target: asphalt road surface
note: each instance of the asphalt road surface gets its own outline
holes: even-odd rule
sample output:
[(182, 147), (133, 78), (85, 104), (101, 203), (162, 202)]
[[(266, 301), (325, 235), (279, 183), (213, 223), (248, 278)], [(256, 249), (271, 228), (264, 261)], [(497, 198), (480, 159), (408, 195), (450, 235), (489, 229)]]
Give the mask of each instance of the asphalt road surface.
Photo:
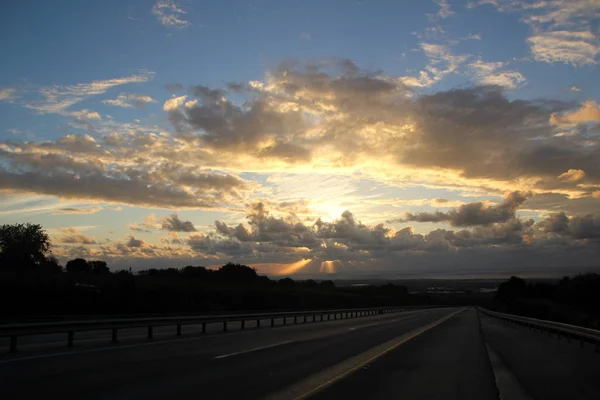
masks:
[(592, 348), (546, 336), (478, 314), (475, 309), (446, 309), (415, 311), (320, 323), (207, 335), (190, 334), (179, 339), (140, 341), (112, 346), (82, 346), (57, 353), (28, 351), (0, 357), (0, 386), (3, 399), (40, 398), (133, 399), (191, 398), (228, 399), (295, 399), (308, 397), (326, 399), (350, 398), (365, 399), (499, 399), (498, 388), (504, 399), (600, 398), (600, 385), (596, 376), (600, 368), (600, 357)]

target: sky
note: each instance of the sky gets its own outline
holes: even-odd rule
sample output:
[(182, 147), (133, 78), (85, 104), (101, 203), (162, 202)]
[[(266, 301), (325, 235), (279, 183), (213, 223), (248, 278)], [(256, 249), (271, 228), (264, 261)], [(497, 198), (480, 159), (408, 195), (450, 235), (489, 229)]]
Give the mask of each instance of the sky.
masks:
[(218, 266), (230, 262), (245, 263), (270, 276), (357, 278), (556, 276), (600, 269), (600, 8), (598, 0), (497, 0), (295, 1), (107, 0), (103, 2), (10, 0), (0, 4), (0, 224), (40, 223), (52, 238), (52, 254), (62, 262), (78, 257), (106, 260), (112, 270), (181, 267), (188, 265)]

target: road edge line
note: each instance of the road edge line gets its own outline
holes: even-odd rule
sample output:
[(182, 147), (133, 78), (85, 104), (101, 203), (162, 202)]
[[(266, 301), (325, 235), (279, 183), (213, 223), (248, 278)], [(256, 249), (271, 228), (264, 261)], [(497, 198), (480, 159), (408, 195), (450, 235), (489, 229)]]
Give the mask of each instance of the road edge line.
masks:
[(345, 378), (363, 367), (395, 349), (401, 345), (429, 330), (437, 326), (466, 309), (462, 308), (437, 320), (392, 339), (385, 342), (337, 364), (294, 384), (287, 388), (273, 394), (266, 396), (264, 400), (304, 400), (331, 385)]

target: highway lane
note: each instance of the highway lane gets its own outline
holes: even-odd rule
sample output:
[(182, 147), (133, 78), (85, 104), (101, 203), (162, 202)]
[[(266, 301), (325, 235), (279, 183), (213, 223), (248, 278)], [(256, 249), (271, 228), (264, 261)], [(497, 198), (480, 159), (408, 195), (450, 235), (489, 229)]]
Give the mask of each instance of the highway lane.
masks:
[(310, 399), (320, 400), (346, 398), (388, 399), (392, 398), (413, 399), (499, 399), (519, 400), (574, 399), (600, 399), (600, 353), (595, 353), (595, 345), (579, 343), (506, 322), (469, 309), (453, 317), (449, 320), (407, 342), (363, 368), (323, 389)]
[(482, 313), (481, 318), (482, 331), (489, 347), (499, 356), (506, 367), (516, 377), (524, 392), (532, 399), (600, 399), (600, 353), (595, 352), (595, 346), (591, 344), (580, 345), (577, 341), (570, 342), (566, 339), (529, 329), (520, 325), (508, 323), (493, 317), (487, 316)]
[(428, 324), (456, 311), (452, 309), (435, 309), (286, 327), (248, 331), (219, 335), (199, 336), (153, 343), (141, 343), (106, 349), (52, 356), (44, 355), (38, 358), (16, 360), (0, 359), (0, 382), (4, 399), (32, 398), (49, 395), (65, 398), (163, 398), (167, 397), (188, 398), (203, 396), (223, 399), (243, 397), (249, 399), (262, 398), (271, 393), (283, 391), (291, 385), (313, 374), (343, 362), (382, 343)]
[(493, 400), (498, 399), (494, 372), (490, 364), (483, 338), (480, 331), (477, 313), (473, 308), (458, 314), (441, 324), (407, 342), (344, 379), (324, 389), (315, 395), (313, 399), (341, 399), (345, 398), (368, 399), (431, 399), (450, 400), (454, 399)]

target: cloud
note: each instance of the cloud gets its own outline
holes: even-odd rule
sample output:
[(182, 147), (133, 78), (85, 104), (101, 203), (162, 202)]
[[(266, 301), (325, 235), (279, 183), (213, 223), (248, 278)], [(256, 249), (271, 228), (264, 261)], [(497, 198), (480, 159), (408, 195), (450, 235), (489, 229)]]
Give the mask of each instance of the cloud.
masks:
[(10, 101), (16, 98), (16, 89), (12, 88), (0, 88), (0, 101)]
[(578, 85), (574, 85), (570, 87), (569, 86), (569, 90), (574, 92), (578, 92), (582, 90), (581, 89)]
[(158, 0), (152, 8), (152, 13), (163, 26), (170, 28), (184, 28), (189, 26), (192, 24), (183, 17), (188, 13), (184, 9), (172, 0)]
[(145, 245), (145, 241), (140, 239), (136, 239), (134, 236), (130, 236), (130, 237), (126, 244), (127, 247), (135, 248), (139, 248), (144, 246)]
[(413, 214), (408, 212), (406, 217), (402, 219), (396, 220), (393, 222), (405, 222), (409, 221), (426, 222), (448, 222), (452, 226), (458, 227), (482, 225), (489, 225), (494, 223), (505, 222), (515, 218), (515, 211), (527, 200), (527, 195), (519, 192), (512, 192), (506, 196), (504, 200), (497, 206), (490, 206), (482, 202), (469, 203), (447, 212), (442, 212), (428, 213), (428, 212)]
[(52, 113), (67, 115), (71, 114), (67, 109), (72, 106), (83, 101), (92, 96), (102, 94), (114, 87), (129, 84), (147, 82), (153, 78), (154, 73), (150, 71), (141, 71), (136, 74), (126, 77), (104, 80), (100, 80), (72, 85), (60, 85), (44, 86), (39, 89), (39, 94), (43, 98), (26, 103), (25, 107), (35, 110), (43, 114)]
[(566, 172), (565, 172), (558, 176), (558, 179), (574, 182), (583, 179), (586, 175), (584, 171), (579, 169), (570, 169)]
[(596, 214), (587, 214), (569, 217), (563, 212), (560, 212), (552, 215), (538, 224), (538, 226), (546, 232), (564, 235), (571, 237), (574, 239), (600, 239), (600, 215)]
[(600, 53), (600, 41), (597, 36), (588, 31), (554, 31), (539, 34), (528, 38), (535, 60), (552, 63), (559, 62), (576, 66), (592, 65), (597, 63), (597, 58)]
[(174, 213), (167, 217), (167, 215), (161, 219), (161, 223), (162, 229), (174, 232), (193, 232), (197, 231), (192, 222), (190, 221), (184, 221), (180, 219), (176, 213)]
[(133, 107), (138, 108), (142, 108), (146, 105), (150, 103), (156, 103), (156, 101), (151, 97), (147, 95), (143, 95), (127, 93), (120, 93), (116, 99), (109, 99), (101, 101), (105, 104), (112, 106), (125, 108), (129, 108)]
[(558, 62), (578, 66), (592, 65), (598, 63), (597, 59), (600, 52), (600, 40), (594, 28), (596, 21), (596, 17), (600, 11), (600, 3), (596, 1), (584, 0), (572, 0), (568, 1), (556, 0), (549, 0), (533, 2), (510, 0), (482, 0), (469, 3), (469, 8), (479, 4), (493, 4), (500, 12), (519, 12), (522, 16), (521, 20), (531, 27), (533, 34), (527, 40), (535, 60), (552, 63)]
[(96, 213), (102, 210), (103, 208), (99, 206), (95, 207), (87, 207), (83, 208), (75, 207), (66, 207), (60, 208), (57, 210), (52, 213), (58, 215), (71, 214), (91, 214)]
[(408, 86), (421, 87), (429, 87), (441, 80), (447, 75), (456, 72), (461, 64), (462, 64), (468, 59), (469, 55), (453, 55), (448, 45), (423, 42), (420, 46), (429, 61), (424, 70), (420, 71), (418, 76), (410, 76), (402, 77), (401, 81)]
[(526, 78), (519, 72), (511, 70), (502, 70), (506, 64), (502, 62), (483, 62), (481, 59), (469, 64), (470, 71), (471, 70), (475, 77), (476, 81), (484, 85), (496, 85), (510, 89), (514, 89), (526, 81)]
[(449, 0), (434, 0), (434, 1), (440, 8), (435, 15), (428, 15), (429, 19), (433, 21), (436, 21), (440, 19), (445, 19), (455, 15), (456, 13), (450, 10), (450, 5), (448, 1)]
[(59, 231), (66, 234), (65, 235), (57, 237), (56, 241), (60, 243), (71, 244), (79, 244), (88, 245), (97, 244), (96, 240), (92, 237), (86, 235), (81, 232), (75, 228), (60, 228)]
[[(137, 165), (132, 165), (125, 159), (114, 158), (109, 151), (91, 137), (70, 135), (50, 145), (30, 145), (0, 148), (0, 158), (4, 163), (0, 168), (0, 188), (58, 196), (63, 198), (99, 200), (144, 206), (155, 206), (167, 208), (211, 208), (227, 202), (232, 198), (239, 198), (238, 191), (247, 189), (246, 183), (235, 176), (205, 171), (196, 167), (184, 167), (171, 163), (158, 164), (153, 160), (143, 161), (139, 159)], [(141, 150), (150, 144), (144, 140), (137, 144)]]
[(553, 113), (550, 118), (550, 123), (557, 126), (568, 125), (574, 125), (592, 123), (600, 124), (600, 105), (591, 100), (583, 103), (580, 109), (560, 114)]
[[(265, 268), (271, 265), (270, 274), (300, 274), (313, 276), (335, 272), (347, 277), (357, 274), (400, 274), (410, 272), (422, 276), (430, 273), (450, 275), (471, 271), (480, 274), (507, 273), (507, 266), (523, 273), (536, 271), (535, 265), (540, 265), (546, 273), (570, 259), (569, 265), (581, 266), (598, 256), (597, 246), (582, 246), (581, 243), (595, 243), (600, 237), (600, 216), (589, 214), (570, 217), (564, 214), (552, 215), (536, 224), (532, 219), (522, 220), (513, 216), (505, 220), (458, 230), (437, 229), (425, 234), (416, 233), (411, 226), (394, 231), (383, 224), (364, 225), (348, 210), (341, 217), (330, 222), (319, 219), (315, 222), (300, 222), (291, 214), (277, 218), (261, 203), (255, 203), (248, 208), (247, 223), (232, 227), (217, 220), (214, 232), (202, 233), (194, 232), (183, 240), (175, 231), (170, 231), (168, 236), (161, 239), (162, 245), (151, 244), (130, 234), (125, 242), (95, 245), (91, 247), (73, 246), (65, 248), (58, 244), (57, 255), (74, 257), (81, 254), (108, 260), (112, 265), (125, 262), (136, 267), (136, 260), (145, 260), (138, 268), (147, 268), (151, 264), (160, 262), (163, 267), (193, 264), (218, 265), (228, 261), (240, 262)], [(511, 193), (498, 207), (521, 202), (520, 194)], [(460, 268), (446, 269), (459, 263)], [(486, 268), (482, 271), (481, 264), (485, 261)]]
[[(264, 186), (261, 179), (244, 180), (235, 174), (245, 173), (271, 174), (277, 172), (301, 175), (309, 170), (316, 174), (352, 175), (359, 171), (362, 177), (399, 187), (417, 186), (490, 196), (516, 190), (566, 195), (559, 200), (566, 206), (570, 197), (589, 197), (600, 188), (600, 149), (593, 136), (578, 128), (561, 136), (551, 119), (573, 118), (573, 104), (556, 100), (508, 98), (500, 86), (478, 86), (459, 89), (416, 93), (403, 83), (403, 77), (387, 75), (380, 71), (362, 70), (350, 60), (330, 59), (312, 63), (287, 62), (267, 71), (263, 80), (251, 81), (234, 91), (228, 86), (217, 89), (195, 84), (187, 95), (170, 99), (163, 105), (174, 132), (135, 124), (113, 124), (111, 129), (90, 135), (67, 135), (54, 141), (40, 142), (0, 141), (0, 186), (5, 189), (83, 199), (166, 208), (211, 208), (226, 207), (240, 210), (254, 191)], [(570, 169), (580, 169), (586, 172), (585, 185), (557, 178)], [(300, 194), (303, 183), (294, 183), (287, 190)], [(242, 105), (229, 98), (232, 94), (246, 99)], [(89, 120), (98, 126), (111, 120), (107, 117), (100, 120)], [(254, 198), (271, 198), (265, 191)], [(310, 193), (288, 199), (310, 198)]]
[(312, 38), (311, 34), (307, 32), (302, 32), (300, 35), (300, 39), (307, 41), (310, 41)]
[[(537, 254), (546, 261), (560, 255), (568, 248), (578, 252), (577, 240), (595, 239), (599, 220), (594, 217), (573, 217), (567, 221), (568, 228), (559, 228), (560, 221), (552, 226), (543, 221), (537, 224), (532, 219), (522, 220), (515, 217), (512, 211), (502, 213), (498, 209), (505, 208), (511, 210), (523, 201), (522, 194), (510, 193), (496, 211), (488, 210), (490, 214), (496, 213), (502, 217), (488, 217), (486, 221), (499, 221), (475, 226), (470, 229), (453, 230), (437, 229), (425, 234), (415, 233), (411, 226), (395, 231), (380, 224), (370, 226), (359, 223), (351, 212), (345, 211), (339, 219), (329, 222), (319, 219), (312, 225), (299, 224), (290, 214), (289, 218), (275, 217), (261, 203), (253, 204), (247, 217), (248, 225), (241, 224), (233, 228), (219, 221), (215, 223), (216, 232), (196, 234), (189, 237), (187, 244), (200, 255), (212, 254), (224, 259), (242, 260), (248, 264), (285, 263), (281, 270), (287, 273), (317, 273), (341, 271), (347, 274), (360, 271), (367, 274), (377, 266), (386, 269), (387, 273), (405, 269), (397, 269), (398, 260), (412, 260), (425, 268), (436, 254), (446, 258), (446, 264), (464, 260), (470, 267), (501, 254), (510, 254), (511, 263), (517, 263), (521, 269), (524, 255), (516, 256), (516, 249), (528, 248), (529, 254)], [(587, 255), (579, 255), (585, 259), (590, 260)], [(419, 275), (425, 271), (420, 268)]]
[(184, 104), (188, 96), (185, 95), (177, 97), (173, 97), (164, 102), (163, 109), (164, 111), (168, 112), (177, 110), (177, 108)]

